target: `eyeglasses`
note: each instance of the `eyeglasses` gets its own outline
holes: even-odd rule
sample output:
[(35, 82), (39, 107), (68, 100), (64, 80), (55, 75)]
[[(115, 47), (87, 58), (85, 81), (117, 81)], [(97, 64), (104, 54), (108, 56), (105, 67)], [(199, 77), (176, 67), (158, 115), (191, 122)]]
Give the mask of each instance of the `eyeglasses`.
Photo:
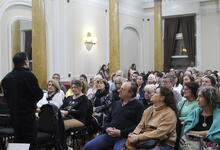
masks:
[(99, 84), (103, 84), (105, 83), (101, 81), (97, 81), (94, 83)]
[(55, 86), (51, 83), (49, 83), (48, 86)]

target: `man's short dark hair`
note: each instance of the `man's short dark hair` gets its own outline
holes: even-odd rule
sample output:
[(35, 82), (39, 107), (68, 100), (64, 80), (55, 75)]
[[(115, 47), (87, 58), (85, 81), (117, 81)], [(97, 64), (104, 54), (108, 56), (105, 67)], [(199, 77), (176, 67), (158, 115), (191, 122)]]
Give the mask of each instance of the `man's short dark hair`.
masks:
[(27, 61), (27, 57), (26, 53), (22, 52), (19, 52), (15, 54), (13, 58), (13, 62), (15, 67), (22, 67), (25, 63), (26, 59)]
[(129, 91), (132, 95), (132, 99), (134, 97), (136, 97), (137, 90), (138, 88), (136, 83), (135, 82), (131, 82), (131, 86), (129, 90)]

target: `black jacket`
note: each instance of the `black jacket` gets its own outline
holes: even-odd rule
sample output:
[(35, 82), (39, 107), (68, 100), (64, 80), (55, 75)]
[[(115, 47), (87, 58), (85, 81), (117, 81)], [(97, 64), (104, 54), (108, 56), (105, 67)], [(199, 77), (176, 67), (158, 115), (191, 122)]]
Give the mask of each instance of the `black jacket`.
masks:
[(6, 75), (2, 81), (2, 85), (6, 102), (7, 102), (10, 109), (11, 113), (19, 114), (28, 113), (34, 113), (36, 109), (36, 104), (43, 96), (43, 92), (39, 87), (37, 79), (33, 73), (28, 70), (30, 69), (22, 68), (14, 68), (11, 72)]
[(72, 98), (74, 97), (70, 96), (64, 100), (64, 102), (60, 109), (68, 111), (68, 116), (67, 114), (66, 119), (69, 119), (74, 118), (82, 122), (87, 125), (88, 124), (89, 124), (91, 112), (90, 112), (92, 108), (90, 108), (90, 100), (86, 97), (88, 96), (83, 95), (77, 98), (78, 99), (74, 99)]

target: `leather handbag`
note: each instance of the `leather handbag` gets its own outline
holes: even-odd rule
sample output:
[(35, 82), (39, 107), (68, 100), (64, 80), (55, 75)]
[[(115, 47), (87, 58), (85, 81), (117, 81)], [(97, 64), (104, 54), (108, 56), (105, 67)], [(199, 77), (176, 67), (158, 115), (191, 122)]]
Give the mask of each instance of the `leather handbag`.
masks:
[[(139, 148), (137, 149), (144, 148), (146, 149), (147, 148), (152, 148), (156, 146), (158, 143), (159, 145), (160, 140), (158, 139), (148, 139), (150, 140), (145, 140), (136, 142), (134, 145), (134, 147)], [(147, 126), (146, 128), (141, 131), (141, 133), (151, 131), (158, 129), (157, 128), (153, 126)]]
[(146, 148), (144, 149), (148, 148), (152, 148), (156, 146), (159, 142), (161, 140), (157, 139), (150, 139), (148, 140), (140, 141), (136, 143), (135, 142), (135, 147), (139, 149), (142, 148)]

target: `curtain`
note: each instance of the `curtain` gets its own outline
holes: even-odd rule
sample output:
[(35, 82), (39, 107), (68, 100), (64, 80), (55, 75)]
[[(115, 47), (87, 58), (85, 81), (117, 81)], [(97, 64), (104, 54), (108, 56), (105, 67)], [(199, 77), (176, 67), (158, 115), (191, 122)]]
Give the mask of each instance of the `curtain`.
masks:
[(195, 66), (195, 63), (196, 47), (195, 42), (196, 44), (195, 39), (196, 41), (195, 36), (195, 20), (194, 16), (191, 16), (187, 17), (181, 17), (180, 20), (180, 24), (182, 27), (183, 38), (187, 51), (189, 59), (191, 64), (193, 63)]
[(174, 55), (174, 51), (176, 42), (176, 36), (178, 28), (179, 23), (178, 18), (167, 18), (165, 19), (164, 28), (164, 71), (168, 71), (171, 67), (172, 59), (171, 57)]

